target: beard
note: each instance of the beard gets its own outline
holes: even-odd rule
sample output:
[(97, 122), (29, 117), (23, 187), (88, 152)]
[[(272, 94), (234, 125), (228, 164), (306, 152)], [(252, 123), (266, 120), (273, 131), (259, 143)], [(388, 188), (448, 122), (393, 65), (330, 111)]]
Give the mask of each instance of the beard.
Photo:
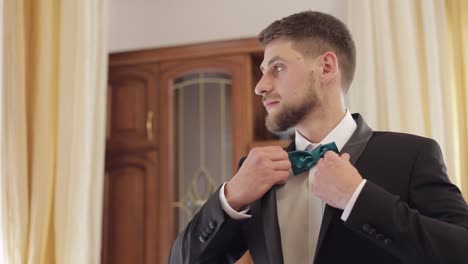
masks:
[(267, 128), (270, 132), (279, 132), (284, 131), (290, 128), (295, 126), (299, 123), (319, 105), (319, 99), (315, 91), (314, 80), (311, 73), (308, 84), (309, 88), (306, 95), (304, 96), (302, 101), (292, 104), (286, 104), (282, 106), (282, 109), (278, 109), (277, 113), (273, 114), (268, 114), (265, 120), (265, 124)]

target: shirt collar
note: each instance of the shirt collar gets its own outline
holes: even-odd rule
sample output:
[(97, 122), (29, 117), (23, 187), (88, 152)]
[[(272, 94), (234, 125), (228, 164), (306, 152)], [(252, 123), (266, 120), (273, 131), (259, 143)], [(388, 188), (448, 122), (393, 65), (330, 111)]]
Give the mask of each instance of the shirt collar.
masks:
[(295, 140), (296, 150), (305, 150), (306, 148), (311, 149), (315, 148), (319, 145), (326, 144), (334, 141), (339, 151), (340, 151), (353, 134), (357, 126), (348, 109), (345, 115), (338, 125), (322, 140), (318, 143), (313, 143), (309, 141), (303, 136), (300, 133), (296, 128), (295, 133)]

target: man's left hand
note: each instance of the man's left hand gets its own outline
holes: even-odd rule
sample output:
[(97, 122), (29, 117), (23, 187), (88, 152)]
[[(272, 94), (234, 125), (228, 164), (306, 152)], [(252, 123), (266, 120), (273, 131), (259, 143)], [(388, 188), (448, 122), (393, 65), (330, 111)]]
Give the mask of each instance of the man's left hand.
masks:
[(348, 203), (352, 195), (363, 179), (355, 167), (349, 162), (350, 158), (349, 154), (345, 153), (340, 156), (333, 151), (329, 151), (318, 161), (316, 171), (315, 178), (311, 187), (310, 185), (312, 193), (331, 206), (340, 209), (344, 209)]

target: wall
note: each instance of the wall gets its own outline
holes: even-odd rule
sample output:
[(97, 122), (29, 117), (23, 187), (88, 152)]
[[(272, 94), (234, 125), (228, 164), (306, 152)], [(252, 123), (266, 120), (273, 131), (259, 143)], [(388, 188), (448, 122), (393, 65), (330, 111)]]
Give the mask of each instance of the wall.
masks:
[(346, 21), (347, 0), (290, 0), (286, 1), (272, 0), (240, 0), (234, 1), (228, 0), (114, 0), (109, 0), (109, 52), (134, 50), (202, 42), (256, 36), (259, 31), (275, 20), (299, 11), (310, 9), (324, 12), (334, 15), (342, 20)]

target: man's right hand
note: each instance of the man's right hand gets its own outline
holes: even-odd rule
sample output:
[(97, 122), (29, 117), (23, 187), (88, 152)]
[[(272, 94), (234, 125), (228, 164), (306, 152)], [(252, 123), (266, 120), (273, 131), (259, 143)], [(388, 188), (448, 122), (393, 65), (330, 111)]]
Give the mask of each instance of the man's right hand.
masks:
[(263, 196), (274, 184), (285, 184), (290, 173), (291, 164), (288, 157), (288, 153), (278, 146), (269, 146), (267, 147), (257, 147), (252, 149), (237, 173), (225, 186), (225, 196), (228, 203), (233, 209), (237, 211)]

